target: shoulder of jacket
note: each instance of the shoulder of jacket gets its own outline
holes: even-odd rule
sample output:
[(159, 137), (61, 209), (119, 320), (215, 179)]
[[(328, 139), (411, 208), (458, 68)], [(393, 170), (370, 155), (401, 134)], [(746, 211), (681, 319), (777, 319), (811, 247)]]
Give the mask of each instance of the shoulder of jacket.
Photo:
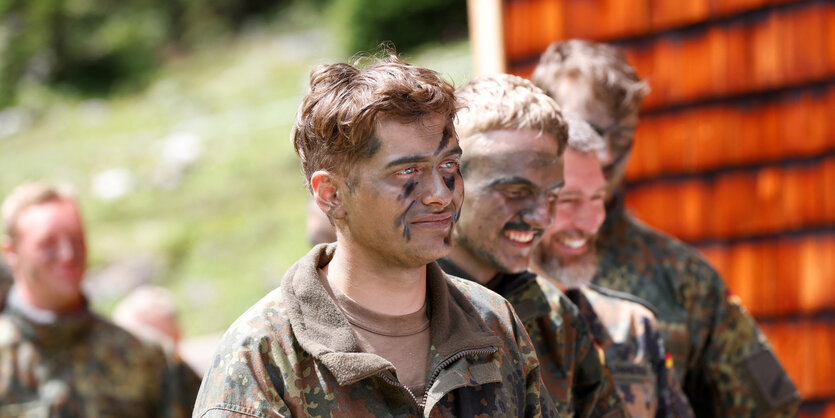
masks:
[(593, 283), (590, 283), (588, 288), (604, 297), (625, 303), (634, 304), (641, 308), (648, 310), (648, 314), (656, 318), (658, 315), (657, 307), (656, 309), (649, 301), (634, 295), (624, 292), (618, 291), (603, 287)]

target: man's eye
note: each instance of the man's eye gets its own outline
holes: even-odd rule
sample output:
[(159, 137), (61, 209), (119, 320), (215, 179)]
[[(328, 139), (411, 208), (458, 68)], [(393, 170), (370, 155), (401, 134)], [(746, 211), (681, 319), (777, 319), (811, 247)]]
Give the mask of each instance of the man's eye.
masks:
[(417, 172), (417, 169), (414, 167), (410, 167), (401, 170), (396, 173), (396, 174), (401, 175), (409, 175), (413, 174)]
[(448, 169), (454, 169), (458, 167), (458, 161), (452, 160), (448, 161), (446, 161), (441, 164), (441, 168)]
[(514, 199), (526, 197), (529, 193), (524, 190), (520, 190), (511, 189), (503, 191), (505, 195), (509, 198)]

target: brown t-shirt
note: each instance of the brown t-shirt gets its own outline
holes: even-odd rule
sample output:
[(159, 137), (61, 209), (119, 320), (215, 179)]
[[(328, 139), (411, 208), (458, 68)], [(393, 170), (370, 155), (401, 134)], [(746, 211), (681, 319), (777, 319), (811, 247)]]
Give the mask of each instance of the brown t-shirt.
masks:
[(376, 354), (391, 362), (395, 367), (398, 380), (410, 390), (419, 401), (423, 397), (430, 344), (430, 334), (426, 303), (416, 312), (400, 316), (383, 314), (363, 307), (336, 288), (330, 286), (324, 273), (320, 270), (319, 278), (325, 288), (348, 318), (361, 349), (365, 352)]

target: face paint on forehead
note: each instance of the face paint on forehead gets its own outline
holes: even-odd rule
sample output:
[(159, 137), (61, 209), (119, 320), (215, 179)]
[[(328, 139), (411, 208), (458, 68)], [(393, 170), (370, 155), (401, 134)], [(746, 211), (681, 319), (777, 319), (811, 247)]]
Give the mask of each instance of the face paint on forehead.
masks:
[(442, 137), (436, 150), (434, 153), (435, 157), (442, 152), (447, 146), (452, 136), (452, 129), (448, 126), (444, 128)]
[(368, 143), (366, 146), (365, 158), (368, 159), (372, 158), (379, 151), (381, 147), (381, 141), (373, 135), (368, 141)]
[(560, 166), (561, 161), (557, 155), (553, 154), (531, 151), (519, 151), (517, 152), (495, 153), (473, 155), (467, 159), (466, 164), (468, 173), (481, 172), (488, 173), (515, 172), (520, 169), (529, 169), (556, 168)]

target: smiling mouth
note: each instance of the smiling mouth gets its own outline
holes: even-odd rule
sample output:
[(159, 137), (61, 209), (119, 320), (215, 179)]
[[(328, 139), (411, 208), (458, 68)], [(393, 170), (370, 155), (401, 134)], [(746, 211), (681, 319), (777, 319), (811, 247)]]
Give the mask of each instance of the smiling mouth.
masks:
[(578, 249), (584, 246), (589, 241), (585, 238), (576, 238), (562, 237), (558, 239), (560, 243), (565, 246), (572, 249)]
[(411, 223), (412, 225), (420, 227), (424, 227), (434, 229), (442, 229), (450, 226), (452, 219), (452, 215), (447, 215), (443, 216), (438, 216), (428, 217), (423, 219), (413, 220)]
[(528, 244), (533, 241), (537, 234), (535, 231), (504, 230), (503, 234), (505, 237), (514, 242), (522, 244)]

